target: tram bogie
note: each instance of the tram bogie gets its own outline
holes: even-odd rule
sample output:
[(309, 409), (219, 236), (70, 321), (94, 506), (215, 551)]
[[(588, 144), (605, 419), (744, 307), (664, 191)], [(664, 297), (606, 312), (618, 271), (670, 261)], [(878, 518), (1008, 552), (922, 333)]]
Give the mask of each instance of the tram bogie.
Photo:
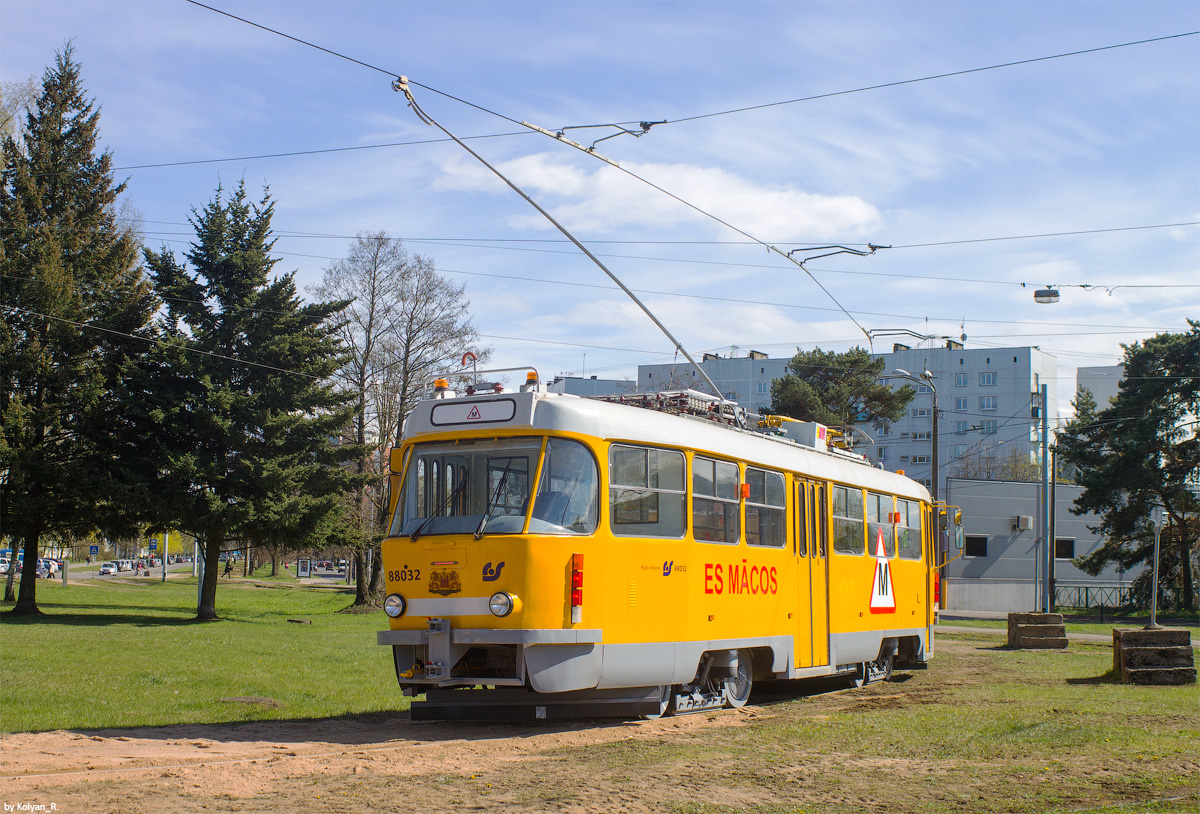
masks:
[[(924, 488), (902, 476), (873, 469), (857, 456), (824, 447), (824, 433), (807, 431), (821, 446), (731, 426), (728, 405), (695, 417), (542, 392), (531, 385), (520, 392), (433, 399), (421, 402), (406, 421), (403, 442), (391, 455), (394, 521), (383, 549), (390, 624), (377, 641), (392, 647), (397, 678), (406, 695), (428, 694), (413, 717), (543, 717), (680, 713), (745, 705), (754, 682), (844, 674), (861, 683), (888, 678), (893, 669), (921, 667), (933, 656), (934, 509)], [(701, 404), (705, 398), (693, 393), (669, 402), (672, 406)]]

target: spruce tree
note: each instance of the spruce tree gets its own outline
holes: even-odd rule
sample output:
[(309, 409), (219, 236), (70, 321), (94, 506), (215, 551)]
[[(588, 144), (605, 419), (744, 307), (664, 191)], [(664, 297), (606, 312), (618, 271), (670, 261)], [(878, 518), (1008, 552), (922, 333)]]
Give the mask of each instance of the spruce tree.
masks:
[[(1099, 548), (1077, 562), (1082, 569), (1095, 575), (1111, 562), (1126, 571), (1142, 563), (1148, 568), (1133, 586), (1148, 598), (1151, 591), (1161, 590), (1181, 608), (1194, 611), (1196, 558), (1200, 550), (1200, 495), (1196, 494), (1200, 471), (1200, 361), (1200, 321), (1188, 319), (1188, 332), (1162, 334), (1125, 346), (1124, 372), (1117, 396), (1101, 410), (1085, 388), (1075, 402), (1076, 418), (1065, 426), (1056, 442), (1059, 457), (1076, 468), (1075, 480), (1084, 489), (1074, 503), (1073, 514), (1096, 513), (1102, 521), (1096, 529), (1105, 540)], [(1152, 512), (1157, 505), (1165, 510), (1167, 524), (1160, 534), (1160, 585), (1151, 585), (1153, 546)]]
[(14, 614), (38, 614), (34, 568), (42, 538), (49, 534), (83, 533), (95, 529), (103, 516), (120, 525), (130, 507), (118, 485), (125, 482), (118, 453), (111, 445), (120, 434), (107, 432), (125, 376), (148, 347), (146, 327), (156, 304), (138, 264), (136, 237), (117, 223), (116, 202), (125, 185), (113, 183), (110, 152), (97, 153), (100, 113), (86, 97), (79, 67), (68, 45), (47, 70), (21, 136), (5, 135), (3, 181), (0, 191), (0, 298), (4, 323), (0, 331), (0, 469), (3, 473), (0, 521), (5, 533), (24, 548), (24, 569)]
[(182, 265), (169, 249), (144, 254), (156, 287), (167, 306), (159, 327), (164, 337), (155, 354), (152, 416), (165, 473), (159, 483), (166, 518), (198, 538), (205, 566), (197, 619), (215, 619), (219, 555), (247, 542), (308, 547), (337, 534), (342, 496), (359, 483), (345, 464), (361, 455), (359, 446), (339, 442), (352, 417), (355, 394), (338, 392), (329, 379), (344, 361), (337, 338), (338, 316), (346, 301), (304, 304), (297, 295), (293, 272), (273, 277), (271, 223), (274, 205), (266, 191), (258, 204), (249, 203), (242, 183), (227, 198), (219, 187), (212, 201), (190, 218), (197, 235)]
[(844, 353), (820, 350), (800, 351), (789, 361), (786, 374), (772, 383), (772, 412), (804, 421), (813, 421), (833, 427), (848, 435), (855, 424), (870, 422), (877, 428), (886, 427), (903, 416), (916, 391), (909, 385), (894, 389), (879, 382), (886, 362), (882, 359), (872, 359), (869, 350), (857, 346)]

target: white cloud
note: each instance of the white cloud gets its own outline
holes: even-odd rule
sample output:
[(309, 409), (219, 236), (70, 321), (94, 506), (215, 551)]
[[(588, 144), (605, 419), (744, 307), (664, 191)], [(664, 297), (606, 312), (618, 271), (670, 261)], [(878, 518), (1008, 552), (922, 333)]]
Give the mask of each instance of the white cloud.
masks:
[[(860, 236), (879, 226), (882, 218), (877, 208), (858, 196), (813, 194), (788, 184), (762, 185), (722, 169), (688, 164), (657, 163), (649, 164), (628, 163), (626, 167), (635, 174), (697, 208), (757, 237), (801, 242), (828, 235)], [(672, 227), (690, 223), (712, 223), (708, 231), (733, 238), (735, 233), (681, 202), (609, 165), (587, 169), (565, 157), (542, 153), (498, 163), (498, 169), (570, 229), (609, 235), (633, 227)], [(477, 192), (500, 192), (504, 187), (484, 168), (463, 157), (453, 157), (440, 164), (444, 174), (437, 182), (437, 189)], [(518, 216), (513, 224), (524, 229), (542, 230), (550, 227), (539, 215)]]

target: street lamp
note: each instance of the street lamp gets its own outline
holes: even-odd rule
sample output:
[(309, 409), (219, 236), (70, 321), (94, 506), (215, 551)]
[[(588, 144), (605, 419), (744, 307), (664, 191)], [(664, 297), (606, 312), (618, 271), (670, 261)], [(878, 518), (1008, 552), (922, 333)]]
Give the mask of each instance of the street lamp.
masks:
[(939, 444), (938, 433), (938, 419), (937, 394), (932, 373), (927, 370), (923, 370), (919, 377), (912, 374), (906, 370), (897, 368), (893, 370), (893, 375), (929, 386), (933, 394), (932, 407), (932, 447), (931, 464), (932, 468), (931, 487), (931, 495), (934, 501), (938, 501), (939, 461), (938, 448)]

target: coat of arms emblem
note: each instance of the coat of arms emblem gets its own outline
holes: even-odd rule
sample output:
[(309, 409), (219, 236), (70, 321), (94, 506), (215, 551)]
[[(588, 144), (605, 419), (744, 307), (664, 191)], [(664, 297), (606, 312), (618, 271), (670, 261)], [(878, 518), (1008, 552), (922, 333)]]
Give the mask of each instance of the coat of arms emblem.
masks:
[(428, 589), (432, 593), (444, 596), (460, 592), (462, 588), (459, 573), (455, 570), (440, 571), (436, 570), (431, 570)]

